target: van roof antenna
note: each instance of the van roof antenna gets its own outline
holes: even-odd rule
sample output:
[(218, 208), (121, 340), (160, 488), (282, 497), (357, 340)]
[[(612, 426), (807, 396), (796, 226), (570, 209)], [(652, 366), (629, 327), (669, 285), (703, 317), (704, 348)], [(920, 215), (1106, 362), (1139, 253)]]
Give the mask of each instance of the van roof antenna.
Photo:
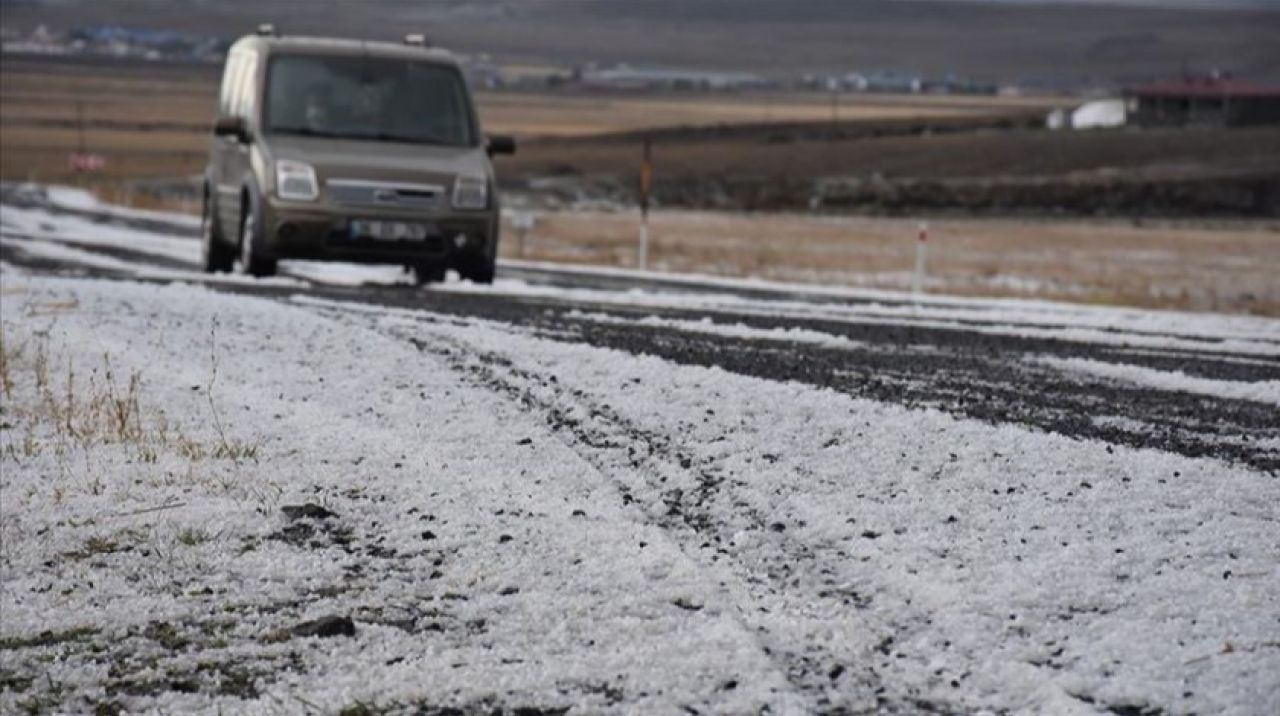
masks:
[(279, 37), (280, 35), (275, 25), (271, 23), (262, 23), (257, 28), (256, 33), (258, 36), (269, 37)]
[(406, 45), (425, 47), (429, 47), (430, 45), (425, 35), (421, 33), (413, 33), (405, 35), (403, 42)]

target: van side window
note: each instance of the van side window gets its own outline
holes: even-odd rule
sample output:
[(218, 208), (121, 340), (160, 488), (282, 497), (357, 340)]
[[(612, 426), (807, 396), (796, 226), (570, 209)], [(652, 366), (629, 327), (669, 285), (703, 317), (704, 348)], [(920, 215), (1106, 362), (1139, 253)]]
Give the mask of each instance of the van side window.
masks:
[(257, 96), (258, 54), (249, 54), (243, 65), (242, 77), (238, 89), (237, 114), (247, 122), (251, 122), (255, 113)]
[(241, 109), (243, 101), (243, 88), (246, 78), (246, 71), (250, 57), (246, 54), (242, 54), (238, 59), (235, 72), (230, 90), (228, 114), (232, 116), (243, 116)]
[(220, 116), (228, 116), (232, 114), (232, 106), (233, 94), (240, 68), (243, 63), (243, 54), (235, 53), (229, 56), (223, 75), (219, 99), (218, 112)]

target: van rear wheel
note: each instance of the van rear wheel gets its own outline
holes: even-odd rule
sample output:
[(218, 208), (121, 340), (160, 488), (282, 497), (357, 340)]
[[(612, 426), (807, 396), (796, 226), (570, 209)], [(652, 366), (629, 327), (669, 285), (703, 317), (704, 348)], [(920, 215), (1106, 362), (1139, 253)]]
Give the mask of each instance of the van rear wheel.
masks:
[(234, 269), (235, 253), (233, 248), (227, 245), (217, 220), (217, 211), (211, 200), (206, 196), (203, 206), (201, 227), (202, 241), (202, 267), (205, 273), (230, 272)]
[(251, 200), (244, 208), (240, 234), (240, 268), (243, 273), (256, 277), (267, 277), (272, 276), (276, 273), (277, 263), (275, 259), (264, 257), (261, 251), (261, 229), (256, 208)]

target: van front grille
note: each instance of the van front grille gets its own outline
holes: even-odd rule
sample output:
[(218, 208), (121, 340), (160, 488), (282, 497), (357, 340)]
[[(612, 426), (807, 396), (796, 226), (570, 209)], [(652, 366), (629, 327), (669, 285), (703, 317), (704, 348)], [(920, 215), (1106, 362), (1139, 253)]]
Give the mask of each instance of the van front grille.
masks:
[(445, 192), (441, 185), (388, 183), (360, 180), (333, 179), (326, 182), (326, 186), (330, 200), (344, 205), (410, 209), (432, 209), (442, 205)]

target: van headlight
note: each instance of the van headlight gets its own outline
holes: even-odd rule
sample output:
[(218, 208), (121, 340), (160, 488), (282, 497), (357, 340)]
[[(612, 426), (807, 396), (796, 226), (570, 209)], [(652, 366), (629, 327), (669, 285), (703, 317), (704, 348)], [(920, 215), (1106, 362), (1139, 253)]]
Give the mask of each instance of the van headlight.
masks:
[(287, 160), (279, 160), (275, 163), (276, 175), (276, 186), (278, 198), (290, 200), (313, 201), (319, 196), (317, 177), (314, 168), (310, 165), (302, 162)]
[(479, 178), (459, 176), (455, 180), (452, 197), (452, 206), (456, 209), (484, 209), (488, 207), (488, 181), (484, 178)]

